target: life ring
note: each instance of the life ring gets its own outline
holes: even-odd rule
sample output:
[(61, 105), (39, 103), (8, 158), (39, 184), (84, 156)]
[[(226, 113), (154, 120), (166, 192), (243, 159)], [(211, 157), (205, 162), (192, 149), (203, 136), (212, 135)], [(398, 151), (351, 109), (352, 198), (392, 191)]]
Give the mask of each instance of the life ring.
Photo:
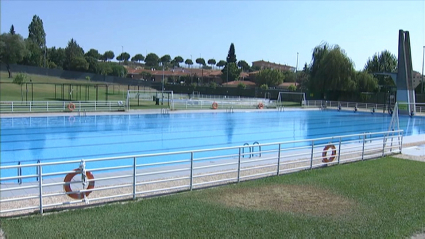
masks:
[(212, 105), (212, 109), (217, 109), (218, 107), (218, 105), (215, 101)]
[[(79, 169), (74, 169), (75, 172), (73, 173), (69, 173), (65, 176), (64, 181), (67, 184), (64, 184), (64, 189), (68, 196), (74, 199), (80, 199), (84, 198), (84, 193), (87, 198), (91, 192), (92, 191), (88, 191), (83, 193), (68, 193), (72, 191), (70, 183), (74, 176), (81, 173), (81, 170)], [(88, 180), (90, 180), (88, 187), (87, 186), (86, 190), (94, 189), (95, 185), (95, 181), (91, 181), (95, 178), (91, 172), (87, 171), (86, 172), (86, 176)]]
[[(332, 162), (335, 158), (336, 152), (337, 154), (336, 149), (337, 148), (333, 145), (332, 144), (325, 146), (325, 148), (323, 149), (322, 156), (322, 162)], [(331, 157), (327, 158), (327, 150), (330, 150), (328, 149), (332, 149)]]
[(263, 103), (260, 102), (258, 105), (258, 109), (263, 109), (264, 106)]
[(68, 109), (71, 111), (75, 110), (76, 107), (74, 103), (73, 104), (72, 102), (68, 104)]

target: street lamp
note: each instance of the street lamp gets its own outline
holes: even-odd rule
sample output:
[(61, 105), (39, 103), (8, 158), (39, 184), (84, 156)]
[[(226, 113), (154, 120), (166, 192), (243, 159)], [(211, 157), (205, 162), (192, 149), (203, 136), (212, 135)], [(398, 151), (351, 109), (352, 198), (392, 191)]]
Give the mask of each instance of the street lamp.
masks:
[(425, 46), (423, 46), (422, 51), (422, 78), (421, 87), (422, 91), (421, 89), (422, 95), (424, 92), (424, 62), (425, 58), (424, 56), (425, 52), (424, 54), (425, 50)]
[(296, 86), (298, 78), (297, 77), (298, 73), (297, 75), (298, 69), (298, 57), (299, 53), (297, 51), (297, 59), (296, 66), (296, 70), (295, 74), (296, 72), (296, 77), (295, 86)]
[(162, 73), (163, 71), (162, 80), (162, 96), (161, 105), (163, 105), (164, 95), (164, 77), (165, 79), (164, 74), (164, 62), (162, 62)]

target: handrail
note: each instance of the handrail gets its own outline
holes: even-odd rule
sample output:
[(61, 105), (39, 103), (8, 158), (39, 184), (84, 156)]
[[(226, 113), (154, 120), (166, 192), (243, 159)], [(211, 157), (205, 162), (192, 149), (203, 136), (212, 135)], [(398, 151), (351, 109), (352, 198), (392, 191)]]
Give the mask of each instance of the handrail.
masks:
[(259, 149), (259, 157), (261, 157), (261, 146), (258, 141), (256, 141), (253, 143), (252, 150), (252, 156), (254, 156), (253, 152), (254, 154), (254, 145), (257, 144)]
[[(244, 159), (245, 155), (245, 149), (246, 147), (242, 147), (242, 156)], [(251, 158), (252, 154), (251, 155), (252, 149), (251, 147), (248, 147), (249, 151), (249, 158)], [(242, 146), (249, 146), (249, 144), (248, 143), (244, 143), (244, 145)]]
[[(385, 145), (384, 141), (388, 139), (401, 144), (404, 134), (394, 135), (394, 133), (402, 133), (402, 130), (380, 132), (356, 134), (313, 139), (261, 144), (255, 141), (251, 146), (247, 143), (241, 146), (150, 154), (78, 160), (63, 162), (52, 162), (32, 164), (22, 164), (7, 166), (0, 166), (0, 170), (27, 167), (37, 167), (35, 173), (13, 177), (0, 177), (0, 182), (6, 181), (7, 187), (0, 188), (0, 204), (0, 214), (38, 209), (39, 214), (48, 208), (70, 204), (79, 205), (90, 202), (127, 197), (135, 199), (137, 195), (148, 195), (152, 193), (165, 193), (189, 190), (195, 188), (238, 182), (244, 180), (321, 167), (325, 164), (335, 164), (370, 159), (401, 152), (401, 147)], [(79, 175), (85, 171), (94, 174), (94, 178), (86, 178), (86, 181), (82, 180), (64, 182), (64, 179), (58, 176), (76, 172), (73, 165), (61, 166), (43, 174), (44, 166), (61, 165), (67, 164), (71, 162), (80, 165)], [(78, 191), (57, 192), (57, 186), (75, 184), (92, 183), (93, 187), (85, 187)], [(125, 167), (121, 165), (109, 167), (102, 164), (98, 166), (89, 162), (113, 160), (122, 161), (119, 159), (132, 159), (132, 163), (126, 162)], [(261, 159), (241, 160), (245, 153), (245, 148), (248, 148), (250, 157), (254, 156), (254, 149), (258, 146)], [(7, 182), (23, 178), (28, 179), (33, 178), (38, 179), (38, 184), (26, 179), (23, 186)], [(166, 154), (171, 161), (146, 161), (145, 158), (155, 157), (161, 160)], [(60, 195), (82, 194), (84, 198), (73, 200)], [(7, 204), (22, 200), (28, 200), (25, 206), (14, 204), (15, 208)], [(22, 189), (38, 188), (38, 193), (30, 195)], [(128, 193), (115, 191), (116, 187), (129, 188)], [(327, 158), (324, 150), (331, 145), (334, 151), (328, 153)], [(156, 187), (143, 188), (137, 186), (147, 183)], [(42, 203), (49, 201), (55, 196), (58, 201), (48, 204)], [(108, 190), (107, 194), (98, 195), (94, 192)], [(173, 182), (174, 186), (164, 185), (163, 182)], [(355, 136), (363, 135), (361, 143)], [(101, 186), (93, 188), (96, 180), (102, 182), (96, 184)], [(85, 192), (93, 192), (88, 198)], [(267, 151), (261, 149), (267, 145)], [(5, 194), (14, 195), (6, 198)], [(365, 143), (373, 138), (373, 142)], [(120, 182), (112, 181), (119, 178)], [(327, 159), (327, 162), (323, 162), (323, 158)], [(91, 165), (90, 169), (84, 166)], [(234, 150), (224, 152), (221, 150)], [(206, 155), (207, 152), (215, 152)], [(117, 186), (118, 182), (122, 186)], [(33, 201), (39, 199), (37, 203)]]

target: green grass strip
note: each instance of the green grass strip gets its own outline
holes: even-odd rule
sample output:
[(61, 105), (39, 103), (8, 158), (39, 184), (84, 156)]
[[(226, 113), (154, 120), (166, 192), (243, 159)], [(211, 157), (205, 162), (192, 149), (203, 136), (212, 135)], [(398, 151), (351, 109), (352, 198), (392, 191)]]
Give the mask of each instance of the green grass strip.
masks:
[(123, 203), (114, 203), (103, 206), (39, 215), (1, 220), (1, 226), (8, 238), (405, 238), (425, 229), (425, 163), (388, 157), (379, 159), (348, 164), (256, 180), (230, 185)]

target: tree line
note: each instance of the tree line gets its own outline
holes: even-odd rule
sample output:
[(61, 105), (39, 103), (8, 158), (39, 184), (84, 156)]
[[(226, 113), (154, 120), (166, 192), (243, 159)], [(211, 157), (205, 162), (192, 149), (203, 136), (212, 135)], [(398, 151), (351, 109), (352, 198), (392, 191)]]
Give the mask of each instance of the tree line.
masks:
[[(191, 67), (194, 63), (191, 58), (185, 60), (180, 55), (173, 58), (167, 54), (161, 57), (154, 53), (150, 53), (145, 56), (141, 54), (136, 54), (132, 56), (127, 52), (122, 52), (116, 56), (114, 52), (110, 50), (101, 53), (97, 50), (93, 48), (85, 52), (75, 39), (71, 39), (65, 48), (58, 48), (54, 47), (47, 48), (46, 43), (46, 34), (44, 30), (42, 19), (38, 16), (34, 15), (32, 20), (28, 27), (29, 32), (28, 37), (24, 39), (20, 34), (16, 33), (12, 24), (9, 32), (0, 35), (0, 58), (2, 62), (6, 64), (9, 73), (9, 77), (12, 77), (10, 64), (18, 64), (48, 68), (87, 72), (98, 74), (125, 77), (128, 71), (123, 66), (132, 63), (136, 63), (140, 64), (144, 62), (143, 66), (149, 69), (153, 68), (156, 69), (163, 66), (167, 67), (179, 67), (183, 62), (187, 67)], [(209, 59), (206, 61), (202, 58), (197, 58), (195, 61), (201, 68), (210, 69), (214, 67), (223, 68), (228, 64), (228, 61), (222, 60)], [(245, 71), (253, 70), (246, 61), (242, 60), (237, 62), (234, 62), (239, 69)], [(231, 69), (229, 80), (234, 80), (233, 73)], [(118, 64), (110, 61), (114, 60), (118, 60)]]
[[(133, 64), (138, 64), (149, 69), (156, 69), (172, 67), (179, 67), (183, 63), (190, 68), (195, 63), (190, 59), (185, 59), (180, 56), (172, 57), (167, 54), (161, 57), (152, 52), (145, 56), (141, 54), (136, 54), (132, 56), (127, 52), (122, 52), (116, 56), (114, 52), (109, 50), (102, 53), (93, 48), (86, 52), (79, 45), (73, 37), (65, 48), (46, 47), (46, 36), (42, 20), (35, 14), (28, 27), (29, 33), (26, 39), (16, 33), (12, 24), (9, 32), (0, 35), (0, 61), (5, 63), (9, 72), (9, 77), (12, 77), (10, 64), (18, 64), (75, 71), (89, 72), (97, 74), (124, 77), (128, 74), (124, 65)], [(388, 76), (372, 74), (378, 72), (397, 72), (397, 59), (395, 55), (385, 50), (370, 57), (362, 70), (357, 72), (354, 68), (354, 64), (341, 47), (337, 45), (332, 46), (326, 43), (314, 47), (310, 64), (305, 63), (304, 68), (298, 72), (283, 72), (271, 69), (262, 69), (255, 77), (256, 84), (263, 88), (274, 87), (284, 82), (296, 82), (297, 87), (290, 90), (311, 91), (319, 92), (323, 95), (328, 91), (353, 92), (376, 92), (382, 87), (391, 87), (395, 85), (392, 79)], [(261, 69), (252, 67), (244, 60), (236, 61), (235, 44), (231, 43), (226, 60), (219, 60), (198, 58), (194, 61), (203, 69), (210, 69), (214, 67), (221, 69), (223, 82), (238, 80), (241, 72), (257, 71)], [(119, 63), (111, 62), (114, 58)]]

